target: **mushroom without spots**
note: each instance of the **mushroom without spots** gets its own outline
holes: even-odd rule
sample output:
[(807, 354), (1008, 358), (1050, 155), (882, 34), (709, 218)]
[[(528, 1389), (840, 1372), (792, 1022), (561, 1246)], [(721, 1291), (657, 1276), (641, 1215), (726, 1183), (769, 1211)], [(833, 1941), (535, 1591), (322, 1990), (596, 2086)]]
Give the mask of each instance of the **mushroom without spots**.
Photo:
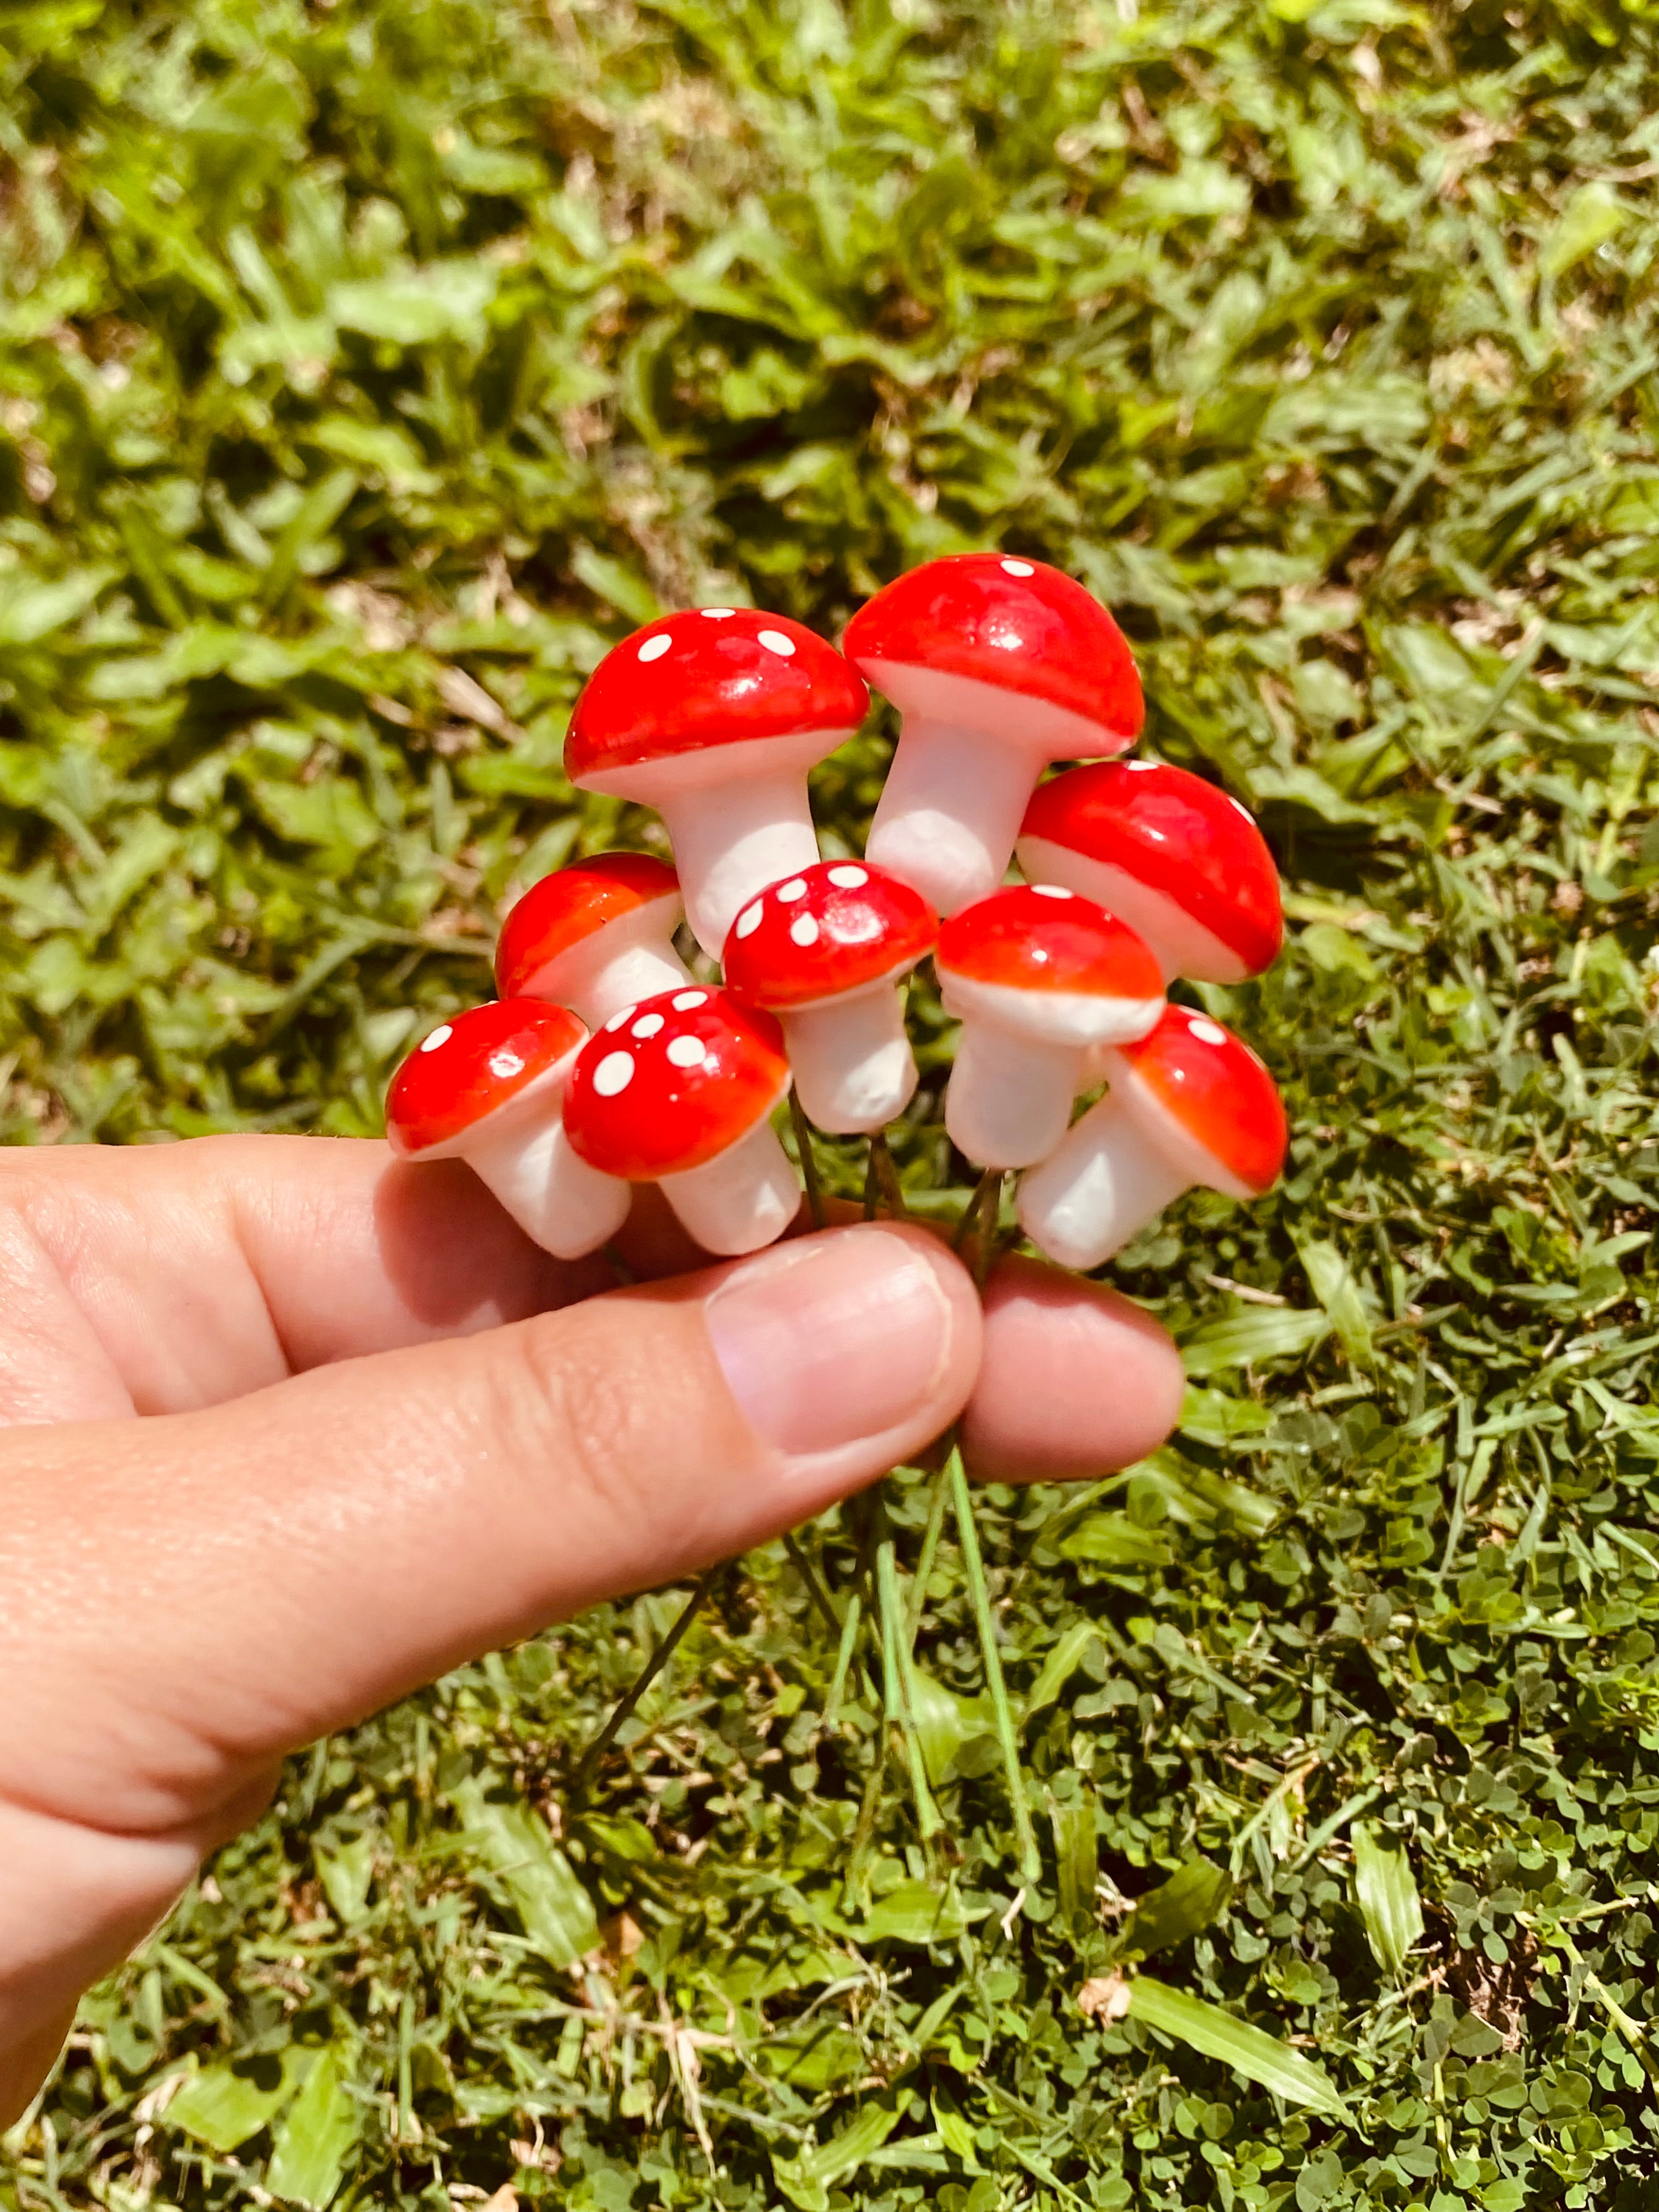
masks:
[(1072, 1127), (1054, 1154), (1020, 1180), (1018, 1218), (1034, 1244), (1063, 1266), (1088, 1270), (1113, 1255), (1182, 1191), (1200, 1186), (1243, 1200), (1262, 1194), (1276, 1180), (1284, 1161), (1288, 1133), (1282, 1104), (1268, 1071), (1239, 1039), (1202, 1012), (1171, 1004), (1150, 1036), (1109, 1053), (1111, 1090)]
[(1101, 763), (1067, 770), (1038, 788), (1027, 808), (1018, 845), (1020, 865), (1033, 880), (1059, 883), (1094, 900), (1134, 927), (1157, 955), (1166, 981), (1177, 977), (1229, 984), (1264, 971), (1278, 956), (1284, 936), (1277, 869), (1260, 830), (1247, 810), (1218, 787), (1178, 767), (1139, 759)]
[(643, 854), (619, 852), (599, 855), (556, 872), (529, 888), (507, 915), (496, 946), (495, 975), (501, 995), (544, 998), (573, 1007), (590, 1026), (597, 1026), (623, 1006), (694, 980), (673, 949), (672, 939), (684, 913), (678, 879), (672, 867)]
[(1110, 615), (1076, 581), (1044, 563), (987, 553), (945, 556), (926, 564), (890, 583), (854, 617), (843, 640), (845, 652), (866, 680), (902, 710), (901, 736), (867, 841), (867, 857), (914, 885), (945, 915), (993, 892), (1003, 879), (1024, 809), (1041, 771), (1054, 759), (1097, 757), (1121, 751), (1139, 732), (1144, 716), (1140, 688), (1128, 647)]
[(561, 1104), (587, 1032), (573, 1013), (543, 1000), (504, 1000), (462, 1012), (431, 1031), (403, 1062), (389, 1090), (386, 1106), (386, 1133), (393, 1152), (411, 1162), (464, 1158), (533, 1242), (560, 1258), (575, 1258), (597, 1249), (619, 1229), (629, 1212), (629, 1192), (596, 1174), (572, 1152), (561, 1123)]
[(726, 985), (740, 998), (776, 1014), (782, 1026), (800, 1104), (811, 1122), (831, 1133), (872, 1133), (902, 1112), (918, 1079), (896, 984), (932, 948), (938, 933), (938, 918), (919, 893), (868, 862), (834, 861), (817, 864), (770, 887), (739, 911), (724, 949)]
[(952, 1141), (969, 1159), (990, 1168), (1019, 1168), (1045, 1158), (1062, 1139), (1091, 1048), (1144, 1036), (1164, 1006), (1162, 982), (1152, 953), (1127, 924), (1062, 887), (1034, 884), (1004, 890), (953, 916), (941, 928), (934, 961), (945, 1008), (963, 1023), (945, 1103), (946, 1127)]
[(566, 743), (565, 765), (576, 785), (658, 808), (668, 826), (691, 927), (703, 950), (717, 959), (735, 914), (757, 890), (819, 858), (807, 797), (806, 773), (857, 729), (868, 707), (866, 687), (832, 647), (788, 617), (748, 610), (705, 609), (671, 615), (624, 641), (600, 662), (576, 703)]
[(592, 1170), (623, 1182), (656, 1182), (686, 1230), (705, 1250), (723, 1255), (748, 1252), (775, 1241), (795, 1218), (800, 1195), (795, 1171), (770, 1125), (769, 1115), (788, 1091), (789, 1072), (781, 1031), (771, 1017), (712, 987), (695, 986), (655, 996), (611, 1018), (579, 1054), (564, 1111), (570, 1142)]

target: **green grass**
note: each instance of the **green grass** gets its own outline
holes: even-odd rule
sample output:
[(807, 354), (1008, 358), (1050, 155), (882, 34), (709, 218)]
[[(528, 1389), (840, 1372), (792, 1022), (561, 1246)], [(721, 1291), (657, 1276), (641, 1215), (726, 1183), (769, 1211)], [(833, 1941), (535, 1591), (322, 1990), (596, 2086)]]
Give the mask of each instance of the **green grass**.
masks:
[[(1216, 771), (1261, 813), (1289, 882), (1294, 943), (1262, 985), (1204, 995), (1261, 1047), (1286, 1085), (1297, 1131), (1286, 1182), (1257, 1208), (1188, 1201), (1115, 1270), (1186, 1344), (1194, 1388), (1175, 1443), (1124, 1481), (983, 1499), (981, 1526), (1046, 1867), (1023, 1899), (961, 1563), (949, 1525), (918, 1604), (922, 1688), (952, 1867), (942, 1915), (897, 1776), (849, 1851), (878, 1723), (855, 1670), (839, 1724), (821, 1727), (835, 1647), (782, 1549), (744, 1559), (584, 1799), (555, 1813), (576, 1750), (678, 1608), (659, 1593), (487, 1661), (294, 1766), (279, 1805), (87, 2010), (68, 2066), (0, 2167), (0, 2202), (29, 2206), (468, 2203), (505, 2185), (585, 2212), (653, 2207), (1238, 2208), (1651, 2206), (1659, 2182), (1650, 1905), (1659, 1813), (1659, 1425), (1650, 1407), (1659, 671), (1656, 27), (1642, 5), (1054, 0), (9, 0), (0, 9), (0, 1128), (10, 1141), (136, 1140), (234, 1127), (374, 1131), (384, 1080), (416, 1024), (485, 987), (492, 902), (511, 882), (651, 825), (564, 782), (560, 736), (583, 673), (631, 623), (694, 597), (753, 598), (832, 631), (878, 581), (931, 553), (995, 541), (1072, 568), (1116, 609), (1142, 657), (1155, 750)], [(827, 833), (855, 846), (885, 757), (872, 735), (817, 779)], [(907, 1477), (895, 1499), (899, 1575), (915, 1574), (929, 1492)], [(945, 1164), (925, 1117), (900, 1151), (917, 1188)], [(803, 1540), (832, 1581), (852, 1556), (836, 1522)], [(1142, 1955), (1153, 1971), (1121, 2019), (1109, 1975)], [(1198, 1998), (1279, 2040), (1228, 2045)]]

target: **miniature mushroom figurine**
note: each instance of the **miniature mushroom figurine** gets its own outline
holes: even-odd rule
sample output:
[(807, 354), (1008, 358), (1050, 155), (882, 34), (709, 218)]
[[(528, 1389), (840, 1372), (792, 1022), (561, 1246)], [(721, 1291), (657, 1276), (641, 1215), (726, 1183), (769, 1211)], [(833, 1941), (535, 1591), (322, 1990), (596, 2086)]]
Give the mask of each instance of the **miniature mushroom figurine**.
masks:
[(756, 892), (819, 858), (807, 797), (807, 772), (856, 730), (868, 708), (866, 688), (832, 646), (781, 615), (709, 607), (671, 615), (634, 634), (606, 655), (588, 681), (573, 714), (564, 750), (567, 769), (577, 786), (655, 807), (667, 822), (691, 928), (706, 953), (718, 959), (735, 914)]
[(868, 862), (822, 861), (772, 886), (740, 910), (725, 946), (726, 985), (741, 998), (776, 1015), (781, 1024), (800, 1105), (812, 1123), (831, 1133), (872, 1133), (900, 1114), (915, 1091), (917, 1078), (896, 985), (934, 945), (939, 919), (918, 892)]
[(1111, 1089), (1073, 1126), (1054, 1153), (1020, 1180), (1017, 1215), (1026, 1234), (1045, 1254), (1068, 1268), (1091, 1269), (1122, 1248), (1170, 1202), (1189, 1188), (1202, 1187), (1244, 1200), (1271, 1187), (1282, 1168), (1288, 1138), (1285, 1113), (1273, 1079), (1256, 1056), (1235, 1036), (1200, 1012), (1172, 1003), (1149, 1036), (1111, 1052)]
[(623, 1008), (669, 988), (689, 987), (695, 980), (672, 947), (683, 911), (678, 879), (672, 867), (643, 854), (618, 852), (602, 854), (555, 872), (527, 890), (506, 916), (495, 958), (497, 987), (503, 998), (522, 996), (550, 1000), (574, 1008), (590, 1026), (596, 1027)]
[(867, 856), (915, 886), (947, 916), (995, 890), (1004, 878), (1023, 813), (1042, 770), (1053, 760), (1117, 754), (1138, 734), (1144, 716), (1140, 687), (1128, 647), (1111, 617), (1081, 585), (1048, 564), (988, 553), (943, 556), (886, 586), (852, 618), (842, 647), (864, 678), (902, 710), (901, 735), (866, 844)]
[(710, 986), (658, 994), (611, 1018), (580, 1054), (566, 1100), (565, 1120), (571, 1144), (590, 1167), (610, 1177), (658, 1183), (686, 1231), (705, 1251), (742, 1254), (774, 1242), (794, 1218), (801, 1195), (795, 1172), (769, 1120), (788, 1089), (789, 1070), (781, 1031), (773, 1018)]
[(945, 1099), (945, 1127), (953, 1143), (969, 1158), (993, 1170), (1025, 1166), (1046, 1158), (1065, 1137), (1073, 1101), (1085, 1084), (1085, 1057), (1093, 1048), (1142, 1036), (1156, 1024), (1164, 1005), (1161, 977), (1152, 953), (1128, 925), (1059, 885), (1026, 885), (998, 891), (946, 921), (940, 931), (934, 961), (945, 1009), (963, 1023)]
[(1176, 766), (1132, 758), (1069, 769), (1038, 788), (1027, 808), (1017, 848), (1021, 866), (1032, 880), (1060, 884), (1094, 900), (1134, 927), (1157, 955), (1167, 981), (1177, 976), (1221, 984), (1235, 983), (1269, 968), (1282, 947), (1283, 924), (1278, 875), (1265, 841), (1249, 812), (1222, 789)]
[(597, 1175), (568, 1144), (561, 1123), (561, 1105), (587, 1031), (572, 1012), (538, 999), (493, 1002), (458, 1014), (429, 1032), (402, 1063), (390, 1087), (386, 1104), (386, 1135), (394, 1154), (414, 1162), (465, 1159), (532, 1241), (560, 1258), (575, 1258), (599, 1248), (622, 1226), (631, 1202), (628, 1186)]

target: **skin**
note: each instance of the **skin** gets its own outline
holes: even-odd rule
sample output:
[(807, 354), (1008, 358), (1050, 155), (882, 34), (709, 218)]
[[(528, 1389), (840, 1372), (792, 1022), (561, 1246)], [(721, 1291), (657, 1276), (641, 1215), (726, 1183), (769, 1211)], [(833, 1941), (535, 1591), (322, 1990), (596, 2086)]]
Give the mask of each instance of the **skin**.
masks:
[[(380, 1143), (254, 1136), (154, 1147), (0, 1153), (0, 2127), (23, 2110), (55, 2059), (80, 1992), (143, 1939), (208, 1853), (263, 1811), (288, 1752), (353, 1723), (452, 1666), (611, 1595), (678, 1578), (772, 1536), (873, 1480), (957, 1419), (973, 1471), (1005, 1482), (1096, 1475), (1154, 1449), (1177, 1418), (1182, 1381), (1175, 1347), (1154, 1322), (1115, 1293), (1020, 1259), (1001, 1263), (979, 1303), (963, 1266), (920, 1228), (836, 1226), (763, 1260), (710, 1267), (653, 1195), (642, 1192), (617, 1246), (637, 1283), (620, 1290), (606, 1261), (555, 1262), (527, 1242), (464, 1166), (399, 1166)], [(761, 1434), (736, 1396), (726, 1347), (745, 1268), (769, 1267), (763, 1306), (802, 1268), (857, 1284), (876, 1241), (921, 1297), (915, 1374), (871, 1375), (871, 1434), (801, 1433), (810, 1394), (790, 1401), (787, 1435)], [(902, 1328), (875, 1328), (870, 1363), (902, 1362)], [(791, 1383), (768, 1345), (769, 1405)]]

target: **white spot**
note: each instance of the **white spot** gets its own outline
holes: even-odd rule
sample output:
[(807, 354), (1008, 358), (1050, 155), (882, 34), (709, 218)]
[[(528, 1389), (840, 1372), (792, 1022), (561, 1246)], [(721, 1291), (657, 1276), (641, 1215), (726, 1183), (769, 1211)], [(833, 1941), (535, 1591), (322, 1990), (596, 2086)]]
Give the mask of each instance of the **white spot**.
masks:
[(490, 1072), (498, 1078), (504, 1080), (511, 1079), (522, 1072), (525, 1064), (521, 1056), (510, 1048), (504, 1048), (491, 1054), (488, 1063)]
[(734, 926), (734, 933), (739, 940), (747, 939), (758, 927), (763, 918), (763, 908), (762, 902), (757, 901), (739, 913)]
[(430, 1053), (439, 1048), (448, 1041), (453, 1032), (452, 1024), (445, 1024), (434, 1030), (422, 1042), (418, 1049), (422, 1053)]
[(796, 643), (784, 633), (773, 629), (763, 629), (757, 633), (757, 641), (766, 649), (781, 659), (793, 658), (797, 650)]
[(1003, 558), (1000, 564), (1005, 572), (1016, 577), (1025, 577), (1035, 574), (1033, 564), (1012, 558)]
[(673, 1066), (688, 1070), (702, 1065), (708, 1056), (708, 1049), (702, 1040), (697, 1036), (684, 1035), (672, 1038), (666, 1048), (666, 1057)]
[(1255, 826), (1255, 818), (1249, 809), (1243, 805), (1242, 802), (1231, 794), (1227, 794), (1228, 800), (1252, 827)]
[(1036, 895), (1058, 900), (1068, 900), (1073, 896), (1073, 891), (1063, 887), (1045, 884), (1038, 884), (1030, 886)]
[(790, 927), (789, 935), (793, 944), (803, 948), (809, 947), (817, 942), (820, 933), (819, 926), (816, 919), (809, 913), (803, 913), (796, 917)]
[(1216, 1024), (1200, 1016), (1190, 1022), (1190, 1034), (1195, 1039), (1208, 1045), (1218, 1046), (1224, 1044), (1227, 1041), (1226, 1032)]
[(655, 661), (667, 653), (672, 649), (672, 639), (668, 634), (658, 634), (646, 640), (638, 648), (637, 658), (640, 662), (648, 664)]
[(644, 1040), (654, 1036), (665, 1027), (665, 1017), (659, 1013), (653, 1012), (641, 1017), (633, 1024), (630, 1034), (636, 1039)]
[(839, 888), (850, 889), (860, 888), (869, 882), (869, 876), (866, 869), (854, 864), (833, 866), (828, 872), (828, 882)]
[(684, 991), (675, 995), (672, 1002), (674, 1011), (684, 1012), (702, 1006), (707, 1002), (708, 994), (702, 990)]
[(1126, 770), (1133, 772), (1144, 772), (1154, 770), (1160, 763), (1143, 758), (1134, 758), (1127, 761), (1122, 763)]
[(700, 611), (704, 618), (717, 621), (722, 621), (732, 617), (736, 611), (732, 609), (721, 607), (704, 608)]
[(793, 904), (806, 896), (808, 886), (803, 878), (796, 878), (777, 887), (775, 894), (780, 903)]
[(633, 1017), (635, 1008), (631, 1005), (622, 1009), (607, 1019), (604, 1025), (605, 1030), (610, 1033), (625, 1028)]
[(635, 1072), (635, 1061), (629, 1053), (619, 1050), (607, 1054), (601, 1060), (592, 1074), (592, 1088), (599, 1096), (608, 1098), (617, 1096), (629, 1085)]

